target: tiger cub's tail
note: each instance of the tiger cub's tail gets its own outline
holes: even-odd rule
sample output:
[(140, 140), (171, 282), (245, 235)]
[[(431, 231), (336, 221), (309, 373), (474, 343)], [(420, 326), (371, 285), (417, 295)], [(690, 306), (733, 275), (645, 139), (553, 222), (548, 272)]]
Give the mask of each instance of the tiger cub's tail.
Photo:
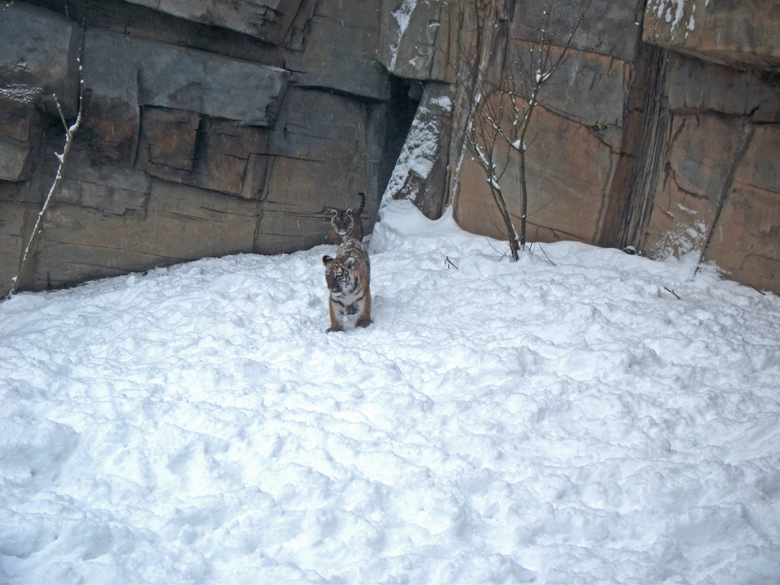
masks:
[(357, 209), (353, 210), (353, 215), (358, 216), (361, 214), (365, 207), (366, 199), (365, 193), (359, 191), (358, 195), (360, 196), (361, 200), (360, 206)]

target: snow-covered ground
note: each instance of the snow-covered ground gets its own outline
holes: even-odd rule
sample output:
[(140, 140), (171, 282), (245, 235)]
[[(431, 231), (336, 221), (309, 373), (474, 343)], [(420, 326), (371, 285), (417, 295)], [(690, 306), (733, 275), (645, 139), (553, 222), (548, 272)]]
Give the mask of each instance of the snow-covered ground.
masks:
[(712, 267), (698, 271), (690, 258), (662, 263), (571, 242), (537, 247), (515, 264), (501, 258), (502, 243), (460, 232), (449, 218), (430, 223), (404, 202), (388, 206), (372, 240), (373, 326), (329, 335), (322, 255), (333, 251), (329, 245), (286, 256), (239, 255), (94, 282), (71, 290), (17, 296), (0, 305), (0, 577), (3, 583), (333, 583), (701, 582), (727, 583), (780, 582), (780, 298), (720, 279)]

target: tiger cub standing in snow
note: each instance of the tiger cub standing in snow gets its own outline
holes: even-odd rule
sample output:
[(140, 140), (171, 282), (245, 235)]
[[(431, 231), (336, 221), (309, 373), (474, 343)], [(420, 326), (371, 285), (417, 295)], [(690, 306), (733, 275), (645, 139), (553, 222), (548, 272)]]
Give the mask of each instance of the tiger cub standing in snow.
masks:
[(361, 205), (355, 210), (348, 208), (345, 210), (332, 210), (330, 237), (332, 243), (338, 245), (346, 242), (351, 239), (355, 239), (361, 241), (363, 237), (363, 228), (360, 216), (365, 206), (365, 194), (361, 192), (359, 195), (361, 198)]
[(325, 255), (322, 260), (326, 270), (326, 280), (329, 291), (329, 309), (331, 325), (327, 332), (343, 331), (344, 319), (346, 315), (354, 315), (360, 313), (354, 326), (359, 327), (366, 327), (371, 324), (370, 266), (369, 258), (366, 249), (358, 239), (350, 239), (338, 246), (337, 254), (335, 258)]

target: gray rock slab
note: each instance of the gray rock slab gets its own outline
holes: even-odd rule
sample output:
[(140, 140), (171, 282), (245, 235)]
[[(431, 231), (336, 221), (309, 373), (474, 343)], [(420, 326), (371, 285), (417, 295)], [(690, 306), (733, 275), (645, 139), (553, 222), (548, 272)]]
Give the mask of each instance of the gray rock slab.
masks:
[(151, 187), (147, 215), (127, 214), (119, 215), (80, 205), (58, 204), (52, 207), (40, 236), (34, 271), (26, 287), (39, 290), (49, 285), (59, 287), (98, 277), (110, 276), (207, 257), (213, 257), (242, 252), (252, 252), (260, 211), (258, 203), (182, 185), (155, 180)]
[(51, 95), (56, 94), (67, 118), (74, 116), (77, 109), (78, 81), (78, 47), (79, 31), (70, 21), (51, 11), (19, 1), (4, 10), (0, 19), (0, 96), (22, 103), (37, 103), (43, 105), (52, 113), (57, 112)]
[(457, 45), (454, 41), (457, 37), (458, 9), (457, 3), (440, 2), (425, 2), (389, 1), (380, 3), (382, 40), (379, 49), (379, 57), (384, 66), (394, 74), (404, 78), (454, 82), (456, 73)]
[(360, 0), (324, 0), (317, 3), (316, 10), (307, 24), (306, 39), (301, 51), (289, 51), (285, 60), (285, 67), (293, 71), (295, 85), (306, 87), (328, 88), (377, 100), (386, 100), (390, 98), (390, 84), (387, 70), (378, 62), (377, 53), (380, 38), (379, 17), (376, 11), (367, 9)]
[(278, 68), (232, 59), (207, 52), (182, 48), (98, 30), (88, 32), (85, 50), (85, 74), (87, 90), (104, 97), (119, 97), (125, 102), (186, 110), (206, 115), (240, 121), (249, 125), (268, 126), (273, 118), (278, 102), (287, 86), (288, 72)]
[(246, 0), (225, 2), (224, 0), (126, 0), (129, 2), (151, 8), (167, 14), (191, 21), (229, 29), (252, 36), (273, 44), (279, 44), (283, 41), (291, 23), (298, 11), (302, 0)]
[[(572, 47), (604, 55), (616, 57), (625, 61), (633, 61), (637, 54), (638, 46), (642, 33), (642, 16), (645, 4), (645, 0), (592, 0), (580, 25), (576, 30), (572, 39)], [(514, 38), (530, 41), (538, 40), (541, 36), (541, 31), (546, 30), (546, 35), (554, 35), (553, 43), (561, 45), (565, 43), (578, 10), (583, 4), (582, 0), (558, 0), (552, 3), (548, 0), (524, 0), (516, 3), (511, 33)], [(548, 21), (546, 11), (551, 4), (553, 8)]]
[(0, 180), (15, 181), (26, 178), (24, 173), (30, 150), (30, 144), (22, 142), (0, 135)]

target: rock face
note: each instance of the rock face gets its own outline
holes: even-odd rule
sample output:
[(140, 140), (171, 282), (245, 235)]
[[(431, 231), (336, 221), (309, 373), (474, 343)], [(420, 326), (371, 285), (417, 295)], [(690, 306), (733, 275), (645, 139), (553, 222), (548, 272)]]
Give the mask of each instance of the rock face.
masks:
[(57, 15), (22, 4), (7, 10), (0, 20), (0, 37), (2, 44), (0, 55), (0, 123), (3, 130), (0, 134), (0, 181), (17, 181), (29, 178), (34, 164), (30, 156), (37, 138), (35, 129), (39, 117), (33, 106), (56, 115), (56, 107), (51, 95), (56, 94), (66, 115), (73, 116), (76, 110), (77, 86), (75, 72), (78, 43), (76, 29), (68, 20)]
[[(643, 64), (639, 61), (637, 17), (644, 4), (635, 0), (594, 2), (572, 37), (572, 46), (540, 95), (541, 101), (534, 111), (526, 140), (528, 194), (528, 240), (554, 241), (560, 239), (575, 239), (612, 245), (616, 237), (613, 226), (606, 220), (607, 212), (626, 189), (627, 178), (632, 175), (635, 119), (643, 113), (637, 104), (638, 76)], [(509, 61), (516, 56), (518, 62), (537, 46), (539, 27), (555, 32), (556, 38), (565, 38), (574, 25), (578, 2), (566, 2), (543, 23), (544, 1), (516, 4), (507, 41)], [(467, 154), (463, 164), (463, 184), (455, 203), (455, 217), (464, 228), (502, 238), (502, 229), (481, 168)], [(516, 151), (505, 150), (499, 157), (504, 172), (499, 182), (507, 198), (510, 211), (519, 227), (520, 214), (518, 156)], [(548, 51), (552, 58), (557, 58), (564, 48), (553, 44)]]
[(428, 218), (438, 218), (441, 213), (442, 202), (446, 196), (447, 158), (451, 129), (450, 118), (452, 110), (452, 92), (448, 84), (428, 83), (425, 87), (422, 98), (387, 188), (394, 198), (411, 199)]
[(780, 65), (780, 12), (774, 4), (761, 2), (725, 3), (694, 1), (650, 0), (646, 6), (643, 39), (669, 50), (669, 64), (662, 83), (666, 106), (661, 114), (668, 119), (669, 133), (665, 150), (658, 156), (665, 172), (657, 177), (653, 208), (642, 243), (649, 253), (657, 257), (694, 252), (704, 261), (713, 261), (734, 278), (756, 287), (780, 292), (780, 182), (776, 162), (780, 138), (780, 89), (777, 72)]
[(729, 66), (755, 66), (766, 69), (777, 68), (780, 64), (780, 45), (777, 34), (780, 29), (780, 10), (776, 3), (751, 0), (736, 2), (718, 2), (706, 0), (649, 0), (646, 5), (643, 38), (645, 42), (688, 54), (707, 61), (711, 61)]
[(369, 231), (411, 118), (409, 97), (375, 58), (380, 32), (378, 12), (359, 9), (363, 4), (354, 1), (200, 2), (109, 2), (70, 2), (67, 16), (58, 2), (14, 3), (0, 15), (0, 250), (0, 293), (7, 292), (57, 166), (55, 152), (61, 152), (65, 132), (52, 96), (56, 95), (69, 122), (78, 110), (79, 60), (83, 65), (83, 118), (29, 263), (20, 275), (21, 288), (42, 289), (204, 257), (241, 252), (277, 253), (289, 252), (326, 242), (331, 207), (355, 206), (359, 192), (367, 193), (366, 227)]
[[(713, 261), (738, 281), (780, 293), (780, 193), (777, 168), (780, 96), (777, 56), (780, 49), (780, 14), (771, 3), (724, 3), (684, 0), (652, 0), (645, 2), (593, 3), (572, 40), (572, 47), (533, 117), (527, 151), (529, 198), (529, 239), (544, 241), (571, 238), (607, 246), (631, 246), (655, 259), (695, 252), (704, 261)], [(454, 215), (465, 229), (498, 237), (505, 237), (482, 169), (465, 156)], [(508, 47), (522, 43), (537, 47), (543, 1), (516, 3)], [(517, 155), (504, 147), (497, 159), (507, 168), (500, 181), (512, 214), (519, 226)], [(560, 16), (570, 14), (577, 3), (572, 1), (545, 26), (559, 26)]]
[[(704, 261), (713, 261), (738, 280), (760, 288), (778, 290), (780, 275), (780, 236), (775, 226), (780, 225), (780, 187), (775, 159), (780, 140), (778, 109), (780, 101), (760, 72), (734, 71), (724, 67), (672, 55), (664, 86), (668, 99), (668, 109), (663, 114), (669, 118), (670, 131), (667, 149), (662, 155), (664, 173), (658, 177), (653, 208), (644, 238), (644, 247), (656, 258), (697, 251)], [(696, 93), (684, 91), (684, 86), (692, 80), (701, 80)]]
[[(540, 47), (540, 29), (555, 33), (548, 54), (561, 55), (580, 0), (558, 0), (549, 12), (545, 0), (490, 0), (478, 3), (411, 0), (69, 0), (18, 0), (0, 13), (0, 295), (7, 291), (55, 173), (65, 134), (55, 102), (71, 122), (79, 109), (79, 78), (83, 79), (83, 120), (63, 170), (63, 176), (25, 270), (19, 275), (21, 288), (42, 289), (203, 257), (241, 252), (284, 253), (326, 242), (330, 207), (355, 206), (358, 191), (368, 194), (364, 222), (369, 233), (382, 198), (410, 198), (430, 218), (438, 217), (449, 204), (462, 228), (502, 238), (503, 234), (486, 178), (463, 144), (481, 92), (513, 72), (516, 58)], [(527, 137), (528, 241), (574, 239), (605, 246), (632, 247), (652, 257), (695, 253), (755, 287), (780, 292), (780, 188), (776, 160), (780, 145), (780, 14), (772, 3), (699, 0), (592, 0), (559, 67), (540, 96)], [(518, 152), (500, 143), (495, 155), (503, 170), (499, 182), (515, 220), (520, 216)]]
[(127, 0), (132, 3), (145, 6), (158, 11), (195, 22), (226, 28), (262, 39), (273, 44), (281, 44), (301, 2), (283, 2), (279, 0), (247, 0), (240, 2), (228, 2), (213, 0), (195, 2), (187, 0)]

